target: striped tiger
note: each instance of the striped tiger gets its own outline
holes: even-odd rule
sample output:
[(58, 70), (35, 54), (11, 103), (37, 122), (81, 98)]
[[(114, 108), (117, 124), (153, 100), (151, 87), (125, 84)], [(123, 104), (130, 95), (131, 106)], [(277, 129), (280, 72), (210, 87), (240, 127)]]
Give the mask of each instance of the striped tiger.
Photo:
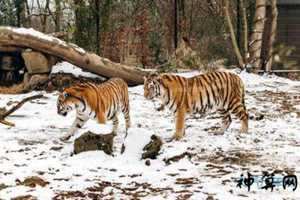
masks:
[(129, 127), (130, 127), (129, 101), (128, 94), (128, 87), (124, 80), (117, 78), (113, 78), (101, 84), (95, 84), (90, 82), (77, 84), (73, 86), (66, 88), (59, 96), (57, 102), (57, 113), (60, 115), (65, 116), (72, 110), (76, 109), (76, 118), (73, 123), (67, 134), (63, 139), (66, 140), (70, 138), (77, 130), (83, 126), (88, 119), (96, 119), (99, 123), (104, 124), (108, 120), (113, 120), (113, 126), (112, 133), (115, 134), (118, 128), (119, 121), (117, 115), (121, 110), (125, 118), (126, 128), (126, 136)]
[(240, 132), (246, 133), (248, 130), (248, 116), (244, 101), (245, 97), (244, 85), (241, 79), (235, 74), (223, 71), (217, 71), (199, 75), (189, 78), (182, 77), (177, 75), (152, 73), (148, 77), (144, 77), (144, 97), (147, 99), (159, 98), (162, 104), (162, 108), (165, 106), (169, 108), (175, 115), (176, 131), (173, 137), (174, 139), (178, 140), (183, 137), (185, 130), (185, 118), (186, 114), (205, 113), (210, 110), (215, 110), (222, 115), (222, 125), (220, 132), (226, 131), (232, 122), (231, 115), (234, 115), (241, 120), (241, 127)]

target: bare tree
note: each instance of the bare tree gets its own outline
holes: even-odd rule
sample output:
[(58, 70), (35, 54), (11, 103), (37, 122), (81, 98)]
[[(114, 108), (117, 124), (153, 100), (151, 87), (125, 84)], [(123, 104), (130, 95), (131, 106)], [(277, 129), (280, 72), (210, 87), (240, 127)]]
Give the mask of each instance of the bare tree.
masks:
[(240, 49), (239, 49), (236, 37), (234, 32), (234, 28), (233, 27), (232, 22), (229, 11), (229, 0), (225, 0), (224, 13), (225, 11), (226, 20), (228, 24), (228, 26), (230, 33), (231, 39), (235, 54), (236, 54), (238, 60), (239, 66), (239, 67), (243, 69), (245, 65), (245, 63), (242, 56), (241, 55)]
[(101, 13), (100, 8), (100, 4), (99, 0), (94, 0), (95, 2), (95, 9), (94, 9), (95, 11), (94, 12), (96, 24), (96, 50), (98, 55), (100, 55), (100, 11)]
[(55, 25), (55, 31), (58, 32), (61, 30), (61, 25), (62, 11), (61, 4), (61, 0), (55, 0), (55, 21), (54, 19)]
[(240, 5), (240, 6), (242, 10), (242, 14), (243, 28), (244, 38), (243, 36), (244, 42), (243, 41), (244, 51), (244, 60), (247, 64), (247, 60), (249, 56), (248, 53), (248, 34), (249, 36), (248, 29), (248, 25), (247, 16), (246, 7), (244, 1), (245, 0), (241, 0), (239, 1)]
[(271, 7), (272, 11), (271, 22), (271, 28), (269, 40), (268, 45), (268, 50), (266, 64), (266, 70), (267, 72), (271, 71), (272, 64), (273, 58), (273, 47), (275, 39), (277, 26), (277, 18), (278, 14), (277, 5), (277, 0), (271, 0)]
[(250, 63), (252, 64), (254, 72), (258, 70), (261, 66), (262, 62), (261, 58), (262, 44), (263, 35), (265, 22), (266, 10), (266, 1), (268, 0), (256, 0), (255, 11), (252, 34), (251, 35), (251, 39), (249, 43)]
[(174, 0), (174, 46), (176, 50), (178, 43), (178, 10), (177, 8), (178, 4), (178, 0)]

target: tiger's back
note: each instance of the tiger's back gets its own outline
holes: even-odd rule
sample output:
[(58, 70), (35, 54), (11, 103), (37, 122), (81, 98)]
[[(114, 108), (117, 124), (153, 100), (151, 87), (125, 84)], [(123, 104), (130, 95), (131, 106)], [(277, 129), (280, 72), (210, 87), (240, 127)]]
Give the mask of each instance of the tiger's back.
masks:
[[(94, 90), (98, 97), (94, 98), (88, 98), (89, 104), (95, 112), (97, 112), (98, 119), (99, 123), (105, 123), (106, 119), (110, 120), (111, 119), (113, 118), (116, 113), (120, 111), (124, 112), (129, 115), (129, 106), (128, 87), (124, 80), (123, 80), (119, 78), (112, 78), (104, 83), (97, 85), (87, 85), (91, 90), (92, 91)], [(97, 101), (94, 100), (97, 99)]]
[(203, 74), (187, 79), (188, 84), (187, 101), (186, 103), (189, 111), (196, 112), (204, 113), (212, 109), (222, 109), (229, 110), (233, 107), (235, 103), (240, 103), (244, 104), (244, 86), (242, 80), (236, 75), (232, 73), (224, 72), (210, 72), (212, 73)]

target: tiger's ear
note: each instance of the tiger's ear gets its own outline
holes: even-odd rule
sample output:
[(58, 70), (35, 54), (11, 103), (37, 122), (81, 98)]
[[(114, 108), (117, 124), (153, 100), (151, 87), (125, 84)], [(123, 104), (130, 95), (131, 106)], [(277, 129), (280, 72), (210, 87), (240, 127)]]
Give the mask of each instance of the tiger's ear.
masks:
[(149, 76), (151, 77), (155, 77), (159, 76), (159, 73), (155, 71), (153, 72), (151, 72)]
[(147, 78), (146, 76), (143, 76), (144, 82), (146, 82)]

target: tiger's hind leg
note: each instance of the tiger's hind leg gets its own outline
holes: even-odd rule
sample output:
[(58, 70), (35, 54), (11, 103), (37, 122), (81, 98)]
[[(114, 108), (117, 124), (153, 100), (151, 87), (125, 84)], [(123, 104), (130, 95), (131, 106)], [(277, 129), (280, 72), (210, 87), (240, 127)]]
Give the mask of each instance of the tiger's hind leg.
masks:
[[(125, 122), (126, 130), (124, 139), (121, 149), (121, 154), (123, 154), (125, 150), (125, 139), (127, 138), (128, 132), (129, 127), (130, 129), (131, 123), (129, 109), (129, 99), (128, 101), (127, 99), (126, 104), (123, 105), (122, 112), (124, 116), (125, 120)], [(128, 100), (128, 97), (127, 98)]]
[(217, 111), (222, 115), (222, 126), (218, 132), (221, 134), (223, 134), (229, 127), (232, 121), (229, 111), (225, 110), (226, 109), (222, 109)]
[(247, 133), (248, 131), (248, 114), (244, 105), (241, 101), (240, 103), (237, 103), (231, 107), (230, 112), (231, 113), (235, 115), (239, 120), (240, 118), (241, 124), (240, 133)]
[(179, 108), (175, 114), (176, 126), (176, 131), (173, 137), (173, 139), (178, 140), (182, 138), (185, 132), (185, 116), (186, 112), (185, 108)]
[(128, 130), (131, 126), (131, 123), (129, 110), (129, 106), (125, 107), (122, 109), (122, 111), (124, 116), (126, 129), (126, 134), (125, 138), (126, 136), (127, 138)]

